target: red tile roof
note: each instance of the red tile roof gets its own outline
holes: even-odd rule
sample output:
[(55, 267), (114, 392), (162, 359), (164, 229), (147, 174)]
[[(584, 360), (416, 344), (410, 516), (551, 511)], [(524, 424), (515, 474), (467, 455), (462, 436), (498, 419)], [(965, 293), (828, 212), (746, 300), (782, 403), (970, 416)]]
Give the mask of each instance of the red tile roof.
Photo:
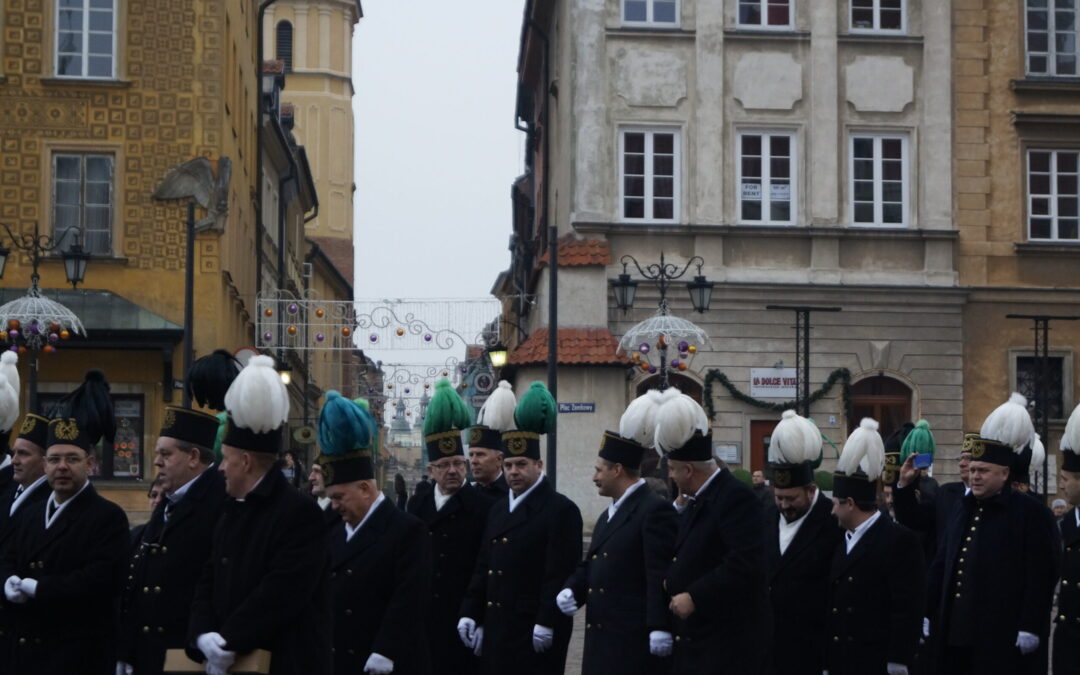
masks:
[[(629, 360), (615, 354), (619, 343), (607, 328), (567, 328), (558, 330), (558, 364), (563, 365), (629, 365)], [(510, 364), (521, 366), (547, 363), (549, 333), (547, 329), (537, 329), (512, 352), (508, 360)]]
[[(594, 239), (577, 239), (571, 232), (558, 239), (558, 261), (560, 267), (569, 266), (605, 265), (611, 264), (611, 254), (608, 242)], [(545, 252), (539, 259), (538, 264), (546, 264), (550, 258), (549, 251)]]

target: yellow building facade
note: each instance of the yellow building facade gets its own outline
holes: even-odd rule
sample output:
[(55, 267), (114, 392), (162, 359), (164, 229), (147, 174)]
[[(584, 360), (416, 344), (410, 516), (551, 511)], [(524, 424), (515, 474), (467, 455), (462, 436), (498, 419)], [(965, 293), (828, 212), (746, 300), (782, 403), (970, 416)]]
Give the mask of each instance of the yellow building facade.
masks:
[[(1077, 60), (1075, 33), (1044, 3), (1021, 1), (957, 0), (953, 3), (954, 41), (954, 206), (959, 233), (958, 264), (961, 285), (967, 287), (968, 298), (964, 314), (964, 429), (977, 431), (984, 417), (1014, 390), (1033, 396), (1037, 364), (1034, 359), (1033, 319), (1006, 319), (1009, 314), (1060, 316), (1080, 316), (1080, 238), (1077, 231), (1077, 160), (1080, 149), (1080, 84), (1076, 84)], [(1054, 466), (1065, 419), (1078, 401), (1080, 321), (1050, 320), (1049, 345), (1050, 438), (1046, 446), (1051, 455), (1050, 492), (1054, 492)]]

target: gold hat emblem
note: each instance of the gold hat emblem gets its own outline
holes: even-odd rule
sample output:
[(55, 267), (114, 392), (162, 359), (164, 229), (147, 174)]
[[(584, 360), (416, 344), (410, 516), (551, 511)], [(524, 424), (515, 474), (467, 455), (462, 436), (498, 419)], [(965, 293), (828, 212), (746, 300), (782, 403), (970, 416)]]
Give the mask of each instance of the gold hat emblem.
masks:
[(439, 440), (438, 447), (440, 452), (445, 455), (451, 455), (455, 453), (456, 447), (455, 439), (452, 437), (444, 437)]
[(896, 482), (897, 476), (897, 469), (899, 462), (899, 453), (893, 453), (885, 453), (885, 468), (883, 474), (883, 481), (890, 484)]
[(473, 427), (470, 431), (469, 440), (469, 445), (474, 445), (480, 443), (482, 438), (482, 433), (481, 429), (477, 427)]
[(167, 429), (171, 428), (175, 425), (176, 421), (176, 415), (174, 409), (168, 408), (165, 412), (163, 424), (163, 428)]
[(972, 439), (971, 444), (972, 446), (970, 450), (972, 454), (972, 459), (979, 459), (984, 456), (986, 449), (985, 444), (980, 440)]
[(23, 435), (31, 433), (37, 425), (37, 419), (28, 415), (24, 420), (21, 427), (20, 431), (20, 435)]
[(70, 441), (78, 439), (79, 433), (79, 429), (75, 419), (70, 418), (66, 420), (57, 420), (55, 423), (55, 429), (54, 434), (57, 439)]
[(507, 448), (512, 455), (519, 455), (524, 454), (527, 448), (527, 441), (523, 438), (513, 438), (508, 440), (507, 444)]
[(966, 433), (964, 436), (961, 452), (973, 453), (976, 443), (979, 438), (978, 434), (972, 433)]

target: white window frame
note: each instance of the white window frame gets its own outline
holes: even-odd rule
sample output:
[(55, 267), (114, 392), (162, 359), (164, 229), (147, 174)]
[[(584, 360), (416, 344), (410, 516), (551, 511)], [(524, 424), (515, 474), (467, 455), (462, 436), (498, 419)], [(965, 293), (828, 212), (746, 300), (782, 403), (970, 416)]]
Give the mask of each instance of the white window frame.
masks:
[[(1055, 12), (1068, 10), (1066, 9), (1057, 10), (1052, 7), (1054, 0), (1047, 0), (1047, 8), (1029, 8), (1029, 0), (1024, 0), (1023, 8), (1024, 18), (1024, 57), (1025, 73), (1029, 76), (1075, 78), (1080, 77), (1080, 5), (1073, 9), (1074, 15), (1074, 30), (1070, 31), (1074, 37), (1074, 50), (1072, 54), (1077, 60), (1076, 72), (1058, 75), (1057, 70), (1056, 58), (1058, 53), (1056, 47), (1056, 36), (1058, 32), (1054, 27), (1056, 23)], [(1028, 14), (1032, 11), (1045, 11), (1047, 15), (1047, 51), (1034, 52), (1039, 55), (1045, 55), (1047, 62), (1047, 69), (1043, 72), (1032, 72), (1030, 66), (1031, 51), (1029, 42), (1030, 32), (1028, 21)]]
[[(681, 222), (681, 181), (683, 152), (681, 144), (682, 130), (675, 126), (627, 125), (618, 127), (618, 141), (617, 145), (618, 159), (618, 222), (646, 224), (675, 224)], [(652, 171), (653, 139), (656, 133), (673, 134), (673, 190), (672, 219), (653, 217), (653, 175)], [(625, 138), (628, 133), (645, 133), (645, 172), (644, 176), (645, 192), (644, 197), (645, 207), (644, 218), (626, 217), (624, 200), (625, 196)]]
[[(88, 74), (89, 64), (89, 37), (90, 33), (89, 22), (91, 0), (75, 0), (81, 3), (82, 7), (62, 7), (61, 2), (57, 0), (55, 3), (52, 52), (54, 77), (68, 79), (109, 80), (115, 80), (117, 71), (117, 28), (118, 0), (110, 0), (112, 5), (111, 13), (112, 17), (110, 62), (111, 68), (108, 76), (92, 76)], [(83, 43), (81, 53), (82, 68), (80, 74), (60, 74), (60, 12), (66, 10), (77, 10), (81, 13), (83, 21), (81, 33)]]
[[(1026, 149), (1025, 160), (1024, 184), (1026, 196), (1027, 237), (1028, 241), (1045, 242), (1056, 242), (1064, 244), (1080, 244), (1080, 238), (1074, 239), (1063, 239), (1059, 237), (1058, 192), (1058, 154), (1064, 152), (1080, 154), (1080, 148), (1075, 147), (1069, 148), (1033, 147)], [(1049, 174), (1050, 193), (1034, 195), (1031, 191), (1031, 154), (1036, 152), (1051, 154)], [(1044, 218), (1049, 218), (1051, 222), (1051, 237), (1032, 237), (1033, 200), (1037, 197), (1049, 199), (1050, 206), (1048, 215), (1037, 217)], [(1080, 193), (1076, 195), (1080, 201)]]
[[(93, 256), (106, 257), (111, 256), (115, 243), (115, 221), (117, 205), (116, 172), (117, 157), (113, 154), (106, 152), (55, 150), (51, 156), (50, 231), (54, 237), (59, 238), (62, 233), (57, 229), (58, 225), (56, 213), (59, 178), (57, 172), (57, 159), (62, 158), (78, 158), (80, 162), (79, 187), (80, 197), (79, 206), (80, 212), (77, 226), (80, 230), (81, 243), (85, 251)], [(107, 230), (109, 237), (108, 246), (103, 250), (96, 250), (87, 241), (86, 163), (86, 158), (107, 158), (110, 163), (109, 195), (107, 225)], [(65, 249), (78, 240), (70, 235), (63, 239), (61, 248)]]
[[(911, 212), (910, 189), (911, 182), (910, 133), (905, 131), (867, 131), (849, 130), (848, 135), (848, 174), (847, 179), (849, 222), (852, 227), (885, 228), (907, 228), (911, 226)], [(857, 138), (869, 138), (874, 140), (874, 223), (858, 222), (855, 219), (855, 196), (854, 143)], [(881, 141), (887, 139), (897, 139), (901, 140), (902, 212), (902, 221), (898, 223), (884, 223), (883, 218), (883, 193), (881, 164), (882, 160)]]
[(848, 0), (848, 12), (849, 32), (853, 34), (873, 34), (896, 35), (907, 35), (907, 20), (908, 4), (907, 0), (900, 0), (900, 11), (901, 23), (899, 29), (881, 28), (881, 6), (882, 0), (872, 0), (873, 27), (869, 28), (858, 27), (854, 26), (854, 0)]
[[(799, 154), (797, 132), (791, 129), (779, 128), (746, 128), (738, 129), (735, 147), (736, 179), (736, 207), (735, 222), (750, 225), (769, 225), (792, 226), (798, 221), (799, 194), (798, 187), (799, 174), (798, 170)], [(742, 141), (744, 136), (755, 136), (763, 136), (762, 157), (762, 193), (761, 206), (763, 218), (759, 220), (747, 220), (742, 217), (742, 171), (743, 165)], [(771, 199), (766, 198), (771, 192), (771, 138), (781, 136), (787, 137), (789, 141), (790, 179), (790, 212), (788, 221), (778, 221), (763, 217), (771, 212)], [(765, 143), (767, 139), (770, 151), (767, 160), (765, 153)]]
[[(787, 31), (794, 30), (795, 24), (796, 0), (787, 0), (788, 6), (788, 24), (774, 24), (772, 25), (764, 23), (750, 24), (741, 22), (741, 5), (746, 4), (746, 0), (735, 0), (735, 22), (737, 27), (741, 29), (762, 30)], [(767, 16), (767, 12), (769, 0), (754, 0), (760, 4), (760, 15), (764, 21)]]
[(642, 21), (629, 20), (626, 18), (625, 7), (626, 0), (619, 0), (619, 8), (621, 23), (622, 26), (630, 27), (653, 28), (677, 28), (681, 26), (681, 8), (682, 0), (674, 0), (675, 8), (675, 20), (670, 22), (666, 21), (659, 21), (655, 20), (654, 7), (655, 0), (643, 0), (646, 4), (646, 20)]

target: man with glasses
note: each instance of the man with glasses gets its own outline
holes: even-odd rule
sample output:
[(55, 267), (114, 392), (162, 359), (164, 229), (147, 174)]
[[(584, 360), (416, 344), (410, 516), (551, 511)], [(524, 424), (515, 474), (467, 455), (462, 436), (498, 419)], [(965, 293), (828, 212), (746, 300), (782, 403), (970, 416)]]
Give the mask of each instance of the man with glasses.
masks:
[(469, 674), (477, 669), (476, 656), (459, 640), (456, 627), (462, 600), (471, 577), (481, 543), (488, 510), (494, 501), (466, 482), (467, 467), (459, 431), (450, 429), (446, 434), (436, 433), (426, 444), (429, 459), (428, 472), (434, 483), (434, 488), (418, 499), (409, 500), (409, 512), (424, 521), (428, 528), (433, 548), (433, 573), (428, 631), (431, 662), (437, 671)]

